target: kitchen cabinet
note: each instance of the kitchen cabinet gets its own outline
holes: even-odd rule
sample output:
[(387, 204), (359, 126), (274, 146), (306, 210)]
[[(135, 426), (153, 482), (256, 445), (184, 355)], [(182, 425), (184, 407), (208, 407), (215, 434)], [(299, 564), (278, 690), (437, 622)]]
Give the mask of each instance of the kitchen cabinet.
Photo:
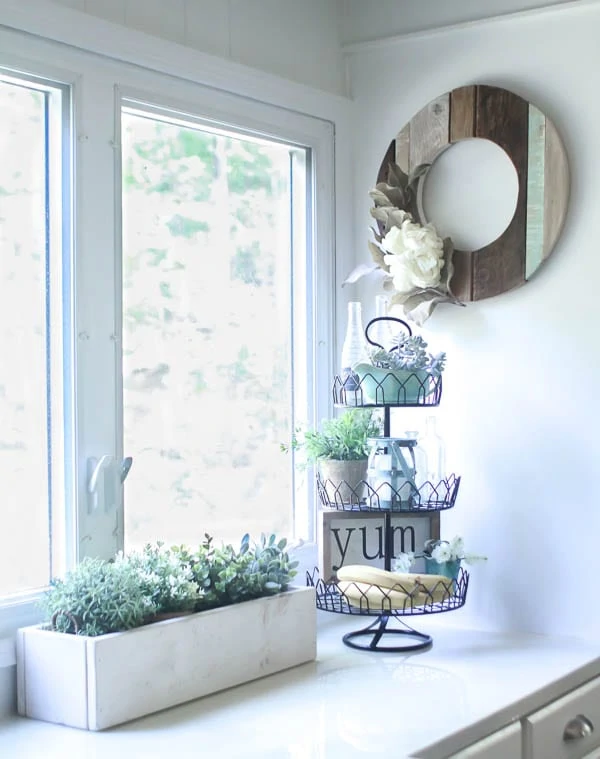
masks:
[[(522, 737), (521, 724), (518, 722), (497, 731), (491, 735), (460, 751), (451, 755), (448, 759), (522, 759), (522, 753), (521, 749)], [(545, 758), (550, 759), (550, 754)]]

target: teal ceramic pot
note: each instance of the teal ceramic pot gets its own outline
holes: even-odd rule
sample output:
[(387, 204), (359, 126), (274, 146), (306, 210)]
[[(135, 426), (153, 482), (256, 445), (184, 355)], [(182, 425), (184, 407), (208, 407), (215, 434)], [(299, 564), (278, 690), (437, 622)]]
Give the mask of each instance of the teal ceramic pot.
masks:
[(353, 367), (353, 371), (358, 375), (360, 381), (359, 385), (365, 403), (383, 405), (389, 404), (394, 405), (412, 404), (423, 402), (435, 389), (434, 379), (427, 371), (421, 370), (412, 371), (406, 370), (393, 370), (376, 367), (368, 363), (359, 363)]
[(457, 580), (461, 562), (460, 560), (456, 560), (438, 563), (435, 559), (425, 558), (426, 574), (435, 574), (442, 575), (450, 579)]

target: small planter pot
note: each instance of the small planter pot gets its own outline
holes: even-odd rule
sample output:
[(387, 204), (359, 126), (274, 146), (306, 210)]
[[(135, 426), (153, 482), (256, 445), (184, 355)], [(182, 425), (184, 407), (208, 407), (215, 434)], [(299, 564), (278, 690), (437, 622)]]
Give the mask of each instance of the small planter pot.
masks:
[(325, 505), (338, 506), (350, 504), (358, 504), (364, 499), (365, 484), (367, 477), (367, 469), (368, 459), (352, 460), (347, 461), (330, 459), (319, 459), (318, 466), (322, 488), (322, 494)]
[(435, 574), (442, 575), (456, 581), (458, 578), (459, 571), (461, 564), (461, 559), (457, 560), (442, 562), (438, 562), (434, 559), (428, 558), (425, 557), (426, 574)]
[(294, 587), (279, 594), (150, 624), (131, 630), (93, 637), (55, 632), (43, 626), (22, 627), (17, 634), (17, 690), (19, 715), (88, 730), (100, 730), (316, 659), (316, 605), (314, 588)]
[(361, 363), (354, 366), (353, 370), (359, 378), (359, 386), (365, 402), (380, 405), (403, 405), (423, 403), (435, 390), (435, 378), (426, 371), (422, 370), (395, 370), (379, 368), (367, 363)]

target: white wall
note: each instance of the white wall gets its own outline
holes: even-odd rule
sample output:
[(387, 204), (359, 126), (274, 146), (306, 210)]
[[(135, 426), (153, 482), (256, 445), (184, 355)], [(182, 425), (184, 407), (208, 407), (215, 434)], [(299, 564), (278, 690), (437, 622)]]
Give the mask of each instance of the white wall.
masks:
[(342, 57), (338, 41), (338, 0), (217, 0), (92, 0), (53, 0), (59, 4), (165, 39), (175, 42), (336, 94), (345, 94), (345, 81)]
[(455, 3), (444, 0), (378, 0), (374, 3), (363, 0), (343, 0), (341, 20), (341, 38), (343, 43), (355, 43), (452, 25), (468, 23), (485, 18), (552, 6), (563, 3), (577, 2), (579, 0), (482, 0), (461, 0)]
[(545, 111), (563, 135), (572, 170), (572, 199), (565, 229), (551, 258), (528, 284), (516, 291), (461, 308), (440, 305), (421, 332), (431, 345), (449, 352), (440, 414), (453, 470), (463, 476), (456, 508), (442, 516), (443, 538), (459, 532), (465, 536), (467, 549), (489, 555), (487, 565), (473, 567), (469, 598), (464, 609), (446, 617), (486, 628), (600, 636), (600, 609), (596, 587), (600, 558), (596, 540), (600, 532), (600, 438), (596, 430), (600, 412), (600, 369), (598, 326), (600, 320), (599, 185), (600, 145), (597, 134), (600, 112), (595, 83), (600, 64), (597, 30), (600, 26), (600, 4), (588, 3), (525, 17), (488, 22), (369, 47), (349, 55), (351, 83), (355, 101), (355, 260), (370, 260), (366, 244), (370, 218), (368, 193), (389, 142), (414, 113), (438, 95), (469, 83), (487, 83), (513, 90)]

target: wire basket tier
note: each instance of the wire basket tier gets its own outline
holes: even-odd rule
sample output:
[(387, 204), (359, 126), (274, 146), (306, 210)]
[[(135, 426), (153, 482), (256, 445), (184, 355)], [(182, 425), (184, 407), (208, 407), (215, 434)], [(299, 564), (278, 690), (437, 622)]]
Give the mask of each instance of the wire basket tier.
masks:
[(316, 477), (318, 496), (323, 507), (343, 511), (397, 513), (432, 512), (450, 509), (455, 505), (461, 478), (453, 473), (437, 483), (425, 482), (417, 490), (406, 481), (399, 490), (393, 488), (390, 483), (381, 484), (375, 489), (367, 480), (362, 480), (358, 483), (350, 484), (344, 481), (335, 482), (324, 478), (318, 472)]
[(453, 611), (465, 605), (470, 575), (461, 566), (456, 580), (449, 579), (427, 590), (424, 586), (397, 585), (395, 590), (362, 583), (345, 583), (342, 588), (338, 582), (331, 580), (326, 582), (320, 578), (318, 570), (306, 573), (307, 585), (316, 588), (316, 605), (319, 610), (336, 613), (359, 616), (416, 616)]
[(373, 407), (390, 406), (405, 407), (438, 406), (441, 400), (442, 388), (442, 376), (430, 374), (419, 370), (413, 372), (407, 371), (382, 370), (377, 367), (373, 367), (360, 375), (353, 372), (345, 376), (335, 376), (332, 390), (333, 401), (336, 406), (351, 407)]

